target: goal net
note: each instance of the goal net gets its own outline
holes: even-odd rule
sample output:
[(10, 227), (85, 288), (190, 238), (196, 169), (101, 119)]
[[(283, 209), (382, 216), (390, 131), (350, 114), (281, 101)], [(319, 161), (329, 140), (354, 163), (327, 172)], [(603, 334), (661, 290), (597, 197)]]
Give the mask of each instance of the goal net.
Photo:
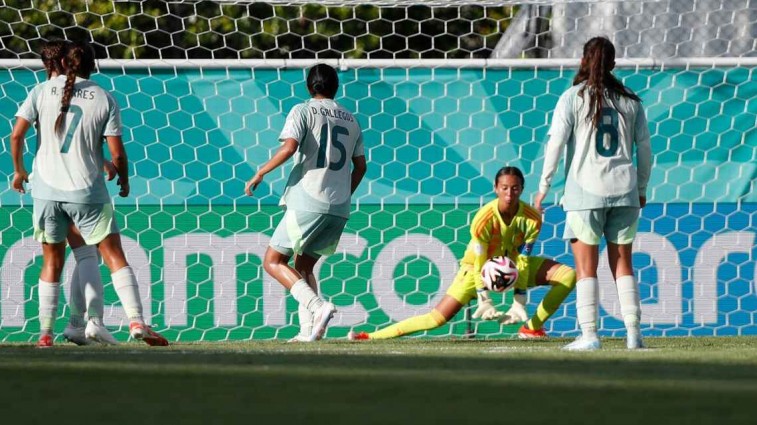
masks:
[[(322, 61), (338, 66), (341, 85), (337, 100), (354, 113), (364, 130), (369, 172), (353, 198), (353, 212), (336, 253), (316, 266), (322, 294), (339, 309), (326, 337), (344, 337), (351, 328), (369, 331), (429, 310), (440, 300), (453, 278), (469, 238), (469, 221), (483, 203), (493, 198), (492, 179), (500, 166), (515, 165), (526, 173), (525, 201), (536, 191), (552, 111), (560, 94), (571, 84), (585, 40), (600, 34), (614, 41), (618, 54), (616, 74), (641, 97), (651, 126), (654, 163), (647, 207), (643, 209), (633, 259), (641, 289), (644, 335), (757, 335), (757, 187), (756, 97), (757, 5), (747, 0), (644, 1), (321, 1), (317, 3), (236, 1), (3, 1), (0, 10), (0, 133), (3, 142), (0, 163), (0, 341), (32, 341), (39, 331), (36, 288), (41, 266), (41, 247), (32, 238), (31, 197), (13, 192), (9, 140), (15, 112), (31, 87), (45, 79), (37, 51), (50, 38), (85, 38), (94, 42), (100, 61), (93, 79), (114, 94), (122, 110), (126, 147), (131, 165), (132, 196), (114, 199), (127, 257), (137, 273), (147, 320), (170, 339), (181, 341), (289, 338), (297, 332), (296, 303), (261, 267), (261, 259), (282, 211), (277, 207), (291, 164), (269, 174), (253, 198), (243, 196), (244, 182), (274, 153), (287, 111), (308, 97), (304, 83), (307, 67)], [(558, 178), (535, 253), (573, 266), (569, 246), (561, 239), (565, 215), (557, 203), (563, 183)], [(467, 320), (464, 310), (449, 324), (420, 336), (509, 337), (518, 327)], [(600, 267), (602, 335), (624, 334), (612, 278), (604, 261)], [(125, 340), (128, 326), (104, 265), (106, 324)], [(575, 299), (572, 294), (545, 326), (551, 336), (576, 335)], [(69, 316), (67, 285), (75, 260), (68, 254), (56, 330), (59, 335)], [(529, 312), (533, 314), (546, 289), (529, 290)], [(25, 160), (29, 169), (36, 143), (30, 132)], [(494, 297), (502, 310), (511, 302), (509, 294)]]

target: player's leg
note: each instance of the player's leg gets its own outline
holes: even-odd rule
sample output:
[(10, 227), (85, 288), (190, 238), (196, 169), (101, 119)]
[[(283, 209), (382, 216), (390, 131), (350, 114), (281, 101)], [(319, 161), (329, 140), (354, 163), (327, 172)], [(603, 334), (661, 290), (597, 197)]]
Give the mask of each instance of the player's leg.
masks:
[[(303, 255), (299, 255), (295, 257), (294, 266), (295, 270), (300, 274), (314, 293), (318, 294), (318, 284), (313, 271), (314, 267), (318, 260), (312, 257)], [(298, 303), (298, 320), (300, 327), (300, 332), (289, 342), (309, 342), (312, 335), (314, 315), (303, 305)]]
[[(529, 267), (537, 270), (532, 278), (535, 285), (551, 285), (550, 289), (538, 305), (535, 313), (523, 326), (518, 333), (519, 337), (523, 339), (542, 338), (546, 337), (543, 327), (547, 319), (553, 315), (575, 287), (576, 281), (576, 273), (572, 268), (552, 260), (539, 257), (529, 257)], [(529, 288), (532, 283), (528, 282)]]
[(117, 344), (117, 342), (104, 325), (103, 320), (104, 309), (103, 284), (100, 276), (98, 251), (96, 246), (87, 245), (77, 228), (73, 225), (69, 227), (68, 241), (76, 261), (76, 267), (71, 278), (72, 304), (83, 313), (87, 313), (87, 319), (81, 327), (76, 326), (79, 319), (75, 317), (72, 311), (72, 319), (64, 334), (68, 331), (70, 335), (67, 339), (80, 345), (92, 342), (100, 342), (106, 344)]
[(158, 333), (154, 331), (144, 322), (143, 311), (138, 284), (135, 274), (125, 257), (121, 242), (119, 230), (114, 217), (112, 205), (107, 204), (91, 205), (70, 205), (74, 219), (74, 223), (79, 229), (87, 245), (97, 245), (104, 262), (109, 269), (114, 287), (130, 322), (130, 335), (135, 339), (142, 339), (150, 346), (163, 346), (168, 345), (168, 341)]
[(597, 331), (599, 283), (597, 277), (599, 242), (602, 234), (603, 222), (603, 214), (601, 210), (587, 210), (585, 211), (568, 211), (566, 215), (566, 224), (564, 237), (570, 241), (574, 257), (576, 277), (577, 319), (582, 333), (581, 338), (563, 348), (569, 350), (594, 350), (600, 347)]
[(442, 326), (454, 317), (464, 305), (468, 304), (475, 296), (475, 284), (473, 277), (468, 268), (464, 268), (459, 271), (447, 293), (431, 312), (406, 319), (397, 323), (371, 333), (350, 333), (349, 339), (361, 340), (374, 339), (385, 339), (398, 337), (411, 334), (416, 332), (430, 330)]
[(59, 202), (34, 199), (33, 209), (34, 239), (42, 244), (43, 264), (38, 283), (40, 338), (37, 344), (38, 347), (51, 347), (53, 343), (53, 332), (55, 321), (57, 317), (57, 310), (60, 291), (60, 279), (65, 259), (65, 241), (69, 219), (61, 209)]
[[(84, 295), (83, 285), (79, 277), (79, 262), (76, 256), (77, 250), (84, 244), (79, 235), (73, 233), (78, 231), (73, 225), (70, 225), (67, 240), (77, 260), (69, 282), (70, 291), (69, 308), (70, 312), (69, 317), (69, 322), (63, 332), (64, 338), (70, 342), (79, 345), (85, 345), (89, 343), (84, 334), (86, 323), (84, 316), (87, 310)], [(77, 244), (80, 240), (81, 244)], [(96, 247), (92, 248), (96, 251)]]
[(632, 245), (637, 229), (639, 209), (630, 207), (613, 208), (608, 215), (608, 219), (606, 237), (608, 241), (607, 249), (609, 266), (616, 284), (621, 312), (627, 332), (627, 348), (632, 349), (644, 348), (640, 330), (640, 321), (641, 313), (639, 287), (634, 275), (632, 260), (633, 253)]

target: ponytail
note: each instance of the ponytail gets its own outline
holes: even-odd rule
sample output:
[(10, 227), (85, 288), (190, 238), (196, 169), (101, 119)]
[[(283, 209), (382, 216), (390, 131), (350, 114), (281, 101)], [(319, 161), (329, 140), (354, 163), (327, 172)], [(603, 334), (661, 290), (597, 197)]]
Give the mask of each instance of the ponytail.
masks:
[(74, 44), (69, 47), (67, 52), (63, 59), (66, 75), (66, 79), (61, 100), (60, 112), (56, 120), (54, 128), (57, 136), (62, 137), (63, 125), (65, 121), (65, 116), (68, 112), (73, 94), (74, 85), (78, 74), (79, 74), (82, 62), (83, 50), (82, 46)]
[(599, 126), (606, 93), (611, 102), (614, 98), (626, 97), (640, 102), (639, 97), (623, 85), (612, 73), (615, 57), (615, 49), (611, 41), (604, 37), (596, 37), (591, 39), (584, 45), (583, 56), (579, 70), (573, 81), (573, 85), (585, 83), (578, 93), (582, 97), (585, 91), (589, 90), (589, 112), (585, 120), (591, 121), (595, 128)]

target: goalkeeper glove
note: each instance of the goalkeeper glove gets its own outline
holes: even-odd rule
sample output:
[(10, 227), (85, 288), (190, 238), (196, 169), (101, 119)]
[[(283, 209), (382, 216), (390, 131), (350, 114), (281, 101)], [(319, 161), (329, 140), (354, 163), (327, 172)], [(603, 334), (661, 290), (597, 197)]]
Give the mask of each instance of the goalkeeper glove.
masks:
[(478, 307), (472, 316), (474, 319), (493, 320), (498, 320), (505, 314), (494, 307), (491, 299), (488, 294), (488, 290), (482, 289), (477, 291), (477, 295)]
[(505, 325), (518, 323), (526, 321), (528, 317), (525, 306), (526, 306), (526, 294), (514, 294), (513, 299), (513, 303), (510, 309), (504, 315), (500, 320), (500, 323)]

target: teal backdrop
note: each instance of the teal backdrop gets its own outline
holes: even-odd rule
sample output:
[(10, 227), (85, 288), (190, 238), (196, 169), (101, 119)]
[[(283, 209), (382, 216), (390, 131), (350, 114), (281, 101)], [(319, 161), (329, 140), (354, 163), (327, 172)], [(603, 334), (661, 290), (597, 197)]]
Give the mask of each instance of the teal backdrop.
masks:
[[(132, 197), (115, 199), (119, 218), (140, 274), (152, 321), (171, 338), (182, 341), (290, 337), (296, 332), (296, 305), (261, 271), (260, 257), (281, 213), (277, 205), (289, 166), (270, 174), (252, 198), (243, 196), (244, 183), (278, 148), (277, 138), (289, 109), (307, 97), (302, 69), (151, 69), (105, 70), (92, 78), (115, 95), (122, 109), (126, 147), (132, 166)], [(324, 262), (319, 271), (323, 293), (337, 304), (341, 312), (327, 336), (343, 337), (350, 328), (372, 329), (431, 308), (449, 283), (468, 240), (468, 222), (479, 206), (492, 197), (492, 177), (502, 165), (516, 165), (526, 173), (526, 199), (537, 185), (550, 116), (560, 94), (572, 83), (573, 71), (534, 69), (360, 69), (342, 70), (339, 102), (355, 113), (364, 131), (369, 169), (365, 180), (354, 196), (354, 212), (342, 241), (342, 250)], [(648, 207), (643, 211), (635, 263), (641, 283), (646, 333), (664, 335), (757, 334), (757, 288), (755, 284), (757, 141), (755, 130), (757, 84), (751, 68), (617, 71), (625, 83), (642, 97), (650, 124), (654, 161)], [(31, 240), (31, 197), (8, 189), (12, 173), (9, 142), (14, 113), (32, 86), (45, 77), (41, 71), (0, 69), (0, 133), (4, 141), (0, 164), (0, 257), (3, 261), (0, 340), (32, 341), (38, 328), (35, 288), (41, 261)], [(561, 240), (564, 216), (559, 206), (549, 207), (538, 253), (572, 264), (568, 246)], [(575, 309), (572, 295), (549, 323), (549, 331), (556, 336), (576, 334)], [(623, 332), (610, 296), (602, 298), (602, 330), (608, 336)], [(118, 302), (103, 268), (110, 324), (125, 338)], [(509, 336), (516, 328), (473, 322), (473, 330), (484, 336)], [(463, 335), (470, 327), (461, 317), (430, 335)], [(544, 290), (533, 290), (529, 307), (533, 311)], [(549, 198), (554, 205), (562, 189), (561, 176)], [(28, 150), (34, 152), (35, 137), (29, 133)], [(63, 318), (68, 314), (63, 296), (60, 311)], [(24, 156), (30, 169), (32, 154)]]

